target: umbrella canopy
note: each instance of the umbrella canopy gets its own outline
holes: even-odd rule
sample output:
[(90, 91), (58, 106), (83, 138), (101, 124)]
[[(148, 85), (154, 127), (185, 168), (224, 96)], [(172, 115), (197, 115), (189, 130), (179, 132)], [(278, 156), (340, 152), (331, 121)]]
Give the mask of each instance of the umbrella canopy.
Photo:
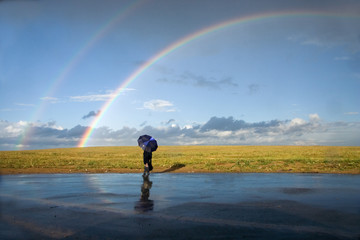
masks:
[(143, 135), (138, 138), (138, 144), (144, 151), (151, 152), (156, 151), (156, 150), (158, 147), (157, 141), (152, 137), (148, 135)]

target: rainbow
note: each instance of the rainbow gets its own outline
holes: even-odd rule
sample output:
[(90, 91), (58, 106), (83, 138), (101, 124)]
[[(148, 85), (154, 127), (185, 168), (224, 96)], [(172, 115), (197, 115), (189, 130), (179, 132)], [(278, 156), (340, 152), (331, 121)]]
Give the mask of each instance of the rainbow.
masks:
[[(80, 49), (73, 54), (68, 62), (60, 72), (55, 79), (48, 89), (45, 93), (44, 96), (49, 98), (51, 101), (51, 98), (60, 87), (71, 72), (81, 61), (88, 52), (92, 49), (94, 45), (98, 42), (105, 36), (120, 22), (131, 14), (135, 10), (143, 5), (148, 0), (138, 0), (126, 5), (118, 11), (111, 17), (84, 43)], [(18, 149), (22, 149), (25, 145), (26, 146), (32, 133), (32, 129), (33, 124), (28, 124), (23, 133), (20, 137), (19, 143), (17, 146)], [(42, 100), (37, 109), (34, 113), (31, 118), (33, 122), (37, 120), (45, 110), (47, 105), (48, 105), (48, 101)]]
[(184, 37), (174, 42), (153, 56), (131, 74), (128, 78), (124, 80), (114, 93), (113, 97), (103, 104), (99, 114), (94, 118), (90, 125), (86, 130), (78, 143), (78, 147), (85, 147), (92, 134), (94, 129), (111, 105), (130, 83), (136, 79), (154, 64), (178, 49), (204, 36), (236, 25), (250, 22), (259, 21), (282, 17), (346, 17), (359, 18), (356, 15), (352, 16), (336, 13), (312, 11), (288, 11), (284, 12), (274, 12), (258, 14), (236, 18), (221, 22), (202, 29)]

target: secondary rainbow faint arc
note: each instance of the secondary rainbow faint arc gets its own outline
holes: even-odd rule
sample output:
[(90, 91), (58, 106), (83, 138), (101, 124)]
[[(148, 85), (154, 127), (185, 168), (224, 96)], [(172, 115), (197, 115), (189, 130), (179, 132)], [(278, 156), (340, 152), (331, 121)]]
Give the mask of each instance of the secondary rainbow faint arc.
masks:
[[(146, 0), (138, 0), (126, 5), (122, 8), (100, 27), (83, 45), (79, 50), (74, 53), (67, 63), (54, 80), (45, 93), (44, 97), (52, 97), (56, 91), (64, 81), (70, 73), (81, 61), (84, 57), (95, 45), (99, 41), (105, 36), (106, 36), (108, 32), (115, 27), (115, 25), (128, 16), (135, 10), (140, 7), (148, 1)], [(31, 132), (32, 127), (30, 124), (25, 130), (19, 140), (18, 149), (21, 149), (25, 145), (32, 133)], [(38, 118), (45, 109), (47, 102), (43, 100), (40, 105), (31, 118), (34, 122)]]
[(242, 17), (232, 19), (218, 23), (202, 29), (184, 37), (176, 41), (165, 48), (156, 54), (147, 61), (137, 69), (126, 79), (122, 82), (113, 95), (102, 107), (99, 114), (94, 118), (90, 125), (86, 130), (81, 138), (77, 147), (85, 147), (94, 129), (111, 105), (125, 88), (134, 80), (147, 70), (150, 67), (155, 63), (174, 51), (199, 38), (203, 36), (225, 28), (227, 28), (239, 24), (254, 21), (258, 21), (271, 18), (282, 17), (308, 16), (319, 17), (332, 17), (337, 16), (341, 17), (345, 16), (340, 14), (334, 13), (323, 12), (309, 11), (287, 11), (285, 12), (274, 12), (258, 14)]

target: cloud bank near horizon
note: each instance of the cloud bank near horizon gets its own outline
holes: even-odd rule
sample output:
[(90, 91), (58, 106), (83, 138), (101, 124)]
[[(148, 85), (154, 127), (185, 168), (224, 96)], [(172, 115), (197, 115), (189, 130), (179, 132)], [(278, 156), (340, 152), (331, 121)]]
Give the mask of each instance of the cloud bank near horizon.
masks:
[[(114, 130), (107, 127), (102, 127), (96, 128), (89, 142), (89, 146), (129, 146), (136, 145), (136, 141), (139, 135), (146, 134), (154, 136), (158, 141), (159, 145), (318, 145), (341, 146), (360, 146), (360, 122), (333, 122), (329, 123), (323, 122), (317, 114), (310, 114), (308, 120), (297, 118), (290, 120), (274, 120), (250, 123), (230, 117), (213, 117), (203, 124), (195, 124), (183, 126), (177, 125), (175, 119), (168, 120), (173, 124), (161, 124), (157, 127), (151, 126), (144, 126), (139, 129), (125, 126), (119, 130)], [(63, 128), (54, 122), (45, 123), (11, 122), (0, 120), (0, 150), (33, 149), (60, 148), (75, 147), (86, 129), (85, 126), (77, 125), (70, 129)], [(31, 137), (20, 146), (19, 141), (26, 131), (31, 131)]]

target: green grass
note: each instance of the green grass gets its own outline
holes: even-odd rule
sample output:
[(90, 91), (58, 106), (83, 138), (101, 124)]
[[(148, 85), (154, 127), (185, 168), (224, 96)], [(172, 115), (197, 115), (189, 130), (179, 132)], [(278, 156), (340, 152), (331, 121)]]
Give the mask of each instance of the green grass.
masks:
[[(161, 146), (153, 155), (154, 172), (159, 172), (171, 169), (177, 172), (295, 172), (342, 173), (349, 173), (360, 174), (360, 147), (301, 146)], [(0, 168), (2, 174), (27, 172), (31, 173), (54, 172), (139, 172), (143, 170), (142, 155), (142, 149), (135, 147), (96, 147), (18, 151), (0, 151)]]

